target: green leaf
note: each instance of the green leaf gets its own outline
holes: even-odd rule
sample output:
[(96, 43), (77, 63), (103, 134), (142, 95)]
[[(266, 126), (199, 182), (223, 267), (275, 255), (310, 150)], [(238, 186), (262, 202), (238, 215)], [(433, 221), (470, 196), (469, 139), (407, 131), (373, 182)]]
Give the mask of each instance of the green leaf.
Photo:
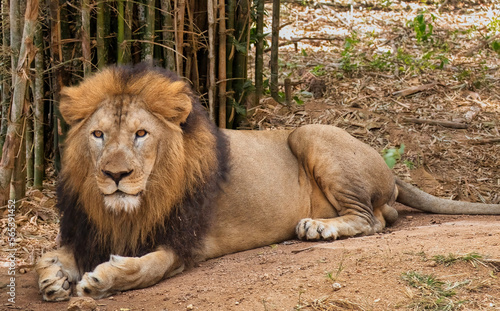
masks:
[(391, 170), (395, 165), (396, 164), (396, 160), (393, 158), (384, 158), (386, 163)]
[(399, 147), (398, 152), (399, 156), (403, 154), (405, 149), (405, 145), (403, 144), (401, 144), (400, 149)]
[(500, 54), (500, 41), (493, 41), (491, 44), (492, 49), (499, 54)]
[(298, 97), (299, 96), (294, 96), (293, 99), (298, 105), (303, 105), (304, 103), (305, 102)]
[(382, 151), (382, 155), (384, 160), (388, 166), (388, 167), (392, 169), (395, 165), (397, 161), (401, 159), (401, 156), (404, 152), (405, 146), (406, 145), (402, 144), (401, 145), (398, 149), (393, 148), (389, 149), (385, 149)]
[(246, 45), (245, 43), (240, 43), (236, 38), (232, 37), (232, 43), (235, 47), (237, 51), (241, 53), (246, 55), (247, 54), (247, 50)]

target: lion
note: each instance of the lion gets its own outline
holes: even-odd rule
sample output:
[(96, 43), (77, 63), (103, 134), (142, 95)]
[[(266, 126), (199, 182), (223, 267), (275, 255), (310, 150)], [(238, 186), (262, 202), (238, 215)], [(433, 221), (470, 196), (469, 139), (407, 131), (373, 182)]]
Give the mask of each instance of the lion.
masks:
[(391, 206), (397, 201), (417, 209), (434, 213), (461, 214), (500, 214), (500, 205), (452, 201), (434, 197), (396, 178), (377, 151), (356, 139), (340, 128), (326, 125), (306, 125), (293, 130), (253, 131), (219, 130), (209, 119), (187, 83), (163, 69), (142, 65), (109, 68), (85, 80), (78, 86), (64, 88), (61, 92), (60, 113), (71, 128), (67, 137), (57, 192), (60, 221), (60, 249), (42, 255), (36, 266), (42, 298), (47, 301), (68, 300), (72, 295), (102, 298), (123, 291), (151, 286), (186, 269), (198, 261), (298, 238), (304, 240), (330, 240), (378, 233), (396, 220), (399, 213)]

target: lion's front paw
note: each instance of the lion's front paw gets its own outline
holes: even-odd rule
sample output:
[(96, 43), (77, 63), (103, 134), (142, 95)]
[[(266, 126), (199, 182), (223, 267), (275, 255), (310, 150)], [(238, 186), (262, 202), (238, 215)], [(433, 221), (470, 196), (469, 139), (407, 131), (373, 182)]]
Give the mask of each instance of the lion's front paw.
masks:
[(60, 301), (69, 300), (71, 293), (71, 285), (67, 277), (58, 265), (54, 264), (44, 268), (40, 274), (39, 283), (40, 291), (44, 300), (47, 301)]
[(110, 261), (101, 264), (96, 267), (93, 272), (86, 272), (76, 287), (76, 294), (79, 296), (87, 296), (96, 299), (104, 298), (116, 293), (116, 292), (127, 288), (127, 275), (130, 275), (139, 270), (139, 266), (133, 264), (134, 260), (132, 258), (119, 256), (111, 254)]
[(111, 286), (112, 286), (111, 282), (100, 277), (94, 272), (89, 272), (84, 274), (81, 281), (77, 284), (76, 289), (76, 294), (79, 296), (87, 296), (96, 299), (104, 298), (114, 293), (110, 291)]
[(301, 239), (310, 240), (317, 240), (321, 239), (328, 240), (333, 240), (337, 239), (339, 235), (337, 229), (333, 226), (326, 224), (319, 220), (314, 220), (310, 218), (301, 219), (296, 227), (296, 232), (297, 236)]

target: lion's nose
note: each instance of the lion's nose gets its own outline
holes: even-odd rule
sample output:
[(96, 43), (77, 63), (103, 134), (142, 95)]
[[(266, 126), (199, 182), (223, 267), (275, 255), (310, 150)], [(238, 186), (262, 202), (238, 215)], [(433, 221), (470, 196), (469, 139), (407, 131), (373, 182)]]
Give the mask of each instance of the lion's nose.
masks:
[(103, 174), (109, 177), (115, 182), (117, 186), (121, 180), (125, 177), (130, 176), (133, 171), (134, 170), (127, 171), (111, 172), (113, 171), (102, 170)]

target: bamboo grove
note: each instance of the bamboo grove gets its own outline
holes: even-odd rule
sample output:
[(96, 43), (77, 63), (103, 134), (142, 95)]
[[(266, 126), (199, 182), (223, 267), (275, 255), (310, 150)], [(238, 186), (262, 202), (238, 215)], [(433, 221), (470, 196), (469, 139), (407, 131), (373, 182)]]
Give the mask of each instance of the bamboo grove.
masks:
[[(0, 143), (2, 150), (0, 165), (0, 199), (4, 205), (9, 198), (18, 200), (24, 197), (27, 188), (42, 189), (46, 167), (54, 168), (56, 172), (60, 169), (60, 157), (68, 127), (58, 113), (59, 91), (66, 86), (76, 84), (82, 79), (111, 64), (130, 64), (145, 62), (166, 68), (185, 78), (199, 95), (211, 118), (221, 127), (234, 127), (245, 111), (245, 97), (255, 86), (257, 102), (262, 93), (263, 45), (264, 40), (263, 29), (264, 0), (144, 0), (44, 0), (1, 0), (1, 21), (0, 82), (1, 110)], [(256, 49), (255, 81), (250, 81), (247, 76), (248, 65), (248, 52), (254, 45)], [(271, 85), (277, 85), (277, 80), (271, 79)], [(278, 9), (275, 15), (279, 16), (279, 0)]]

